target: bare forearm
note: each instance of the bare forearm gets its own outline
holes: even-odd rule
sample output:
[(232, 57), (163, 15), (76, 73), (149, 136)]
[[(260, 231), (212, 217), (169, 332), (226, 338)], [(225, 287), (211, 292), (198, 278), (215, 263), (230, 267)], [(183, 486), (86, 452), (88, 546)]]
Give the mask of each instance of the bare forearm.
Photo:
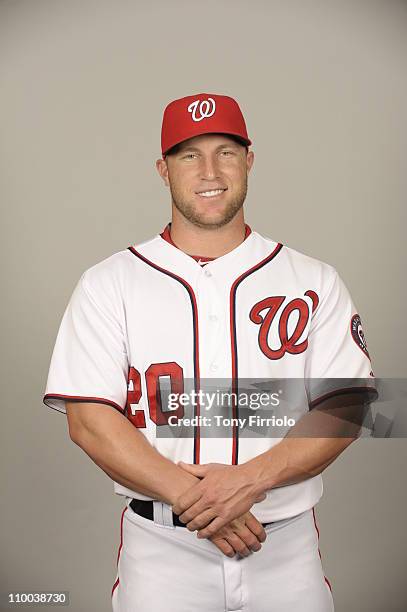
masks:
[(319, 474), (342, 453), (354, 438), (284, 438), (281, 442), (268, 451), (259, 455), (245, 464), (252, 471), (259, 485), (259, 492), (265, 492), (270, 489), (297, 483), (306, 480)]
[[(102, 407), (103, 413), (99, 412), (100, 418), (81, 422), (81, 427), (76, 429), (76, 435), (72, 438), (97, 465), (115, 481), (130, 489), (163, 501), (172, 505), (176, 498), (196, 482), (198, 478), (186, 472), (158, 452), (148, 441), (143, 434), (139, 431), (124, 417), (108, 407)], [(93, 406), (94, 411), (100, 409)]]
[(317, 475), (327, 467), (359, 436), (361, 425), (366, 408), (359, 395), (351, 395), (334, 397), (304, 415), (295, 426), (291, 428), (284, 439), (269, 450), (244, 464), (259, 481), (259, 491), (264, 492), (269, 489), (297, 483)]

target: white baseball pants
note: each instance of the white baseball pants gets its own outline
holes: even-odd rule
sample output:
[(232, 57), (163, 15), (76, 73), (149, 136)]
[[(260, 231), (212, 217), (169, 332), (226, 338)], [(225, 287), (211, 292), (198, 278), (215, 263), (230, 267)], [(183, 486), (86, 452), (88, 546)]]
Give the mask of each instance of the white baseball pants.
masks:
[(171, 509), (166, 503), (154, 502), (154, 521), (139, 516), (127, 504), (121, 516), (121, 540), (118, 556), (116, 580), (112, 592), (112, 612), (332, 612), (334, 608), (330, 587), (322, 569), (318, 541), (319, 537), (312, 508), (294, 517), (273, 523), (265, 527), (267, 538), (260, 551), (251, 553), (248, 557), (226, 557), (213, 543), (206, 539), (200, 540), (186, 528), (173, 526)]

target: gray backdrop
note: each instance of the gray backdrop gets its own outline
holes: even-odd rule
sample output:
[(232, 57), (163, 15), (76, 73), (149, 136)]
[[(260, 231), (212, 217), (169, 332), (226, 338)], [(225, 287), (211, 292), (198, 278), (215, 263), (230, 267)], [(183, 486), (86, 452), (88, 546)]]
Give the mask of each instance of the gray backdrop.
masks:
[[(0, 4), (1, 135), (2, 271), (3, 316), (1, 465), (2, 469), (1, 590), (70, 589), (73, 612), (110, 612), (110, 592), (115, 576), (122, 499), (114, 495), (111, 481), (68, 436), (66, 417), (41, 404), (51, 353), (62, 314), (76, 282), (85, 269), (117, 251), (160, 232), (170, 218), (169, 193), (156, 172), (154, 161), (159, 157), (162, 110), (171, 99), (205, 91), (236, 96), (245, 115), (255, 157), (246, 206), (246, 221), (261, 233), (335, 266), (345, 281), (360, 312), (377, 377), (404, 377), (406, 373), (405, 303), (405, 248), (407, 61), (407, 2), (389, 0), (259, 1), (151, 2), (68, 0), (3, 0)], [(400, 611), (407, 609), (405, 574), (407, 536), (404, 522), (406, 441), (365, 439), (350, 447), (324, 474), (325, 494), (317, 509), (322, 559), (333, 588), (337, 612)]]

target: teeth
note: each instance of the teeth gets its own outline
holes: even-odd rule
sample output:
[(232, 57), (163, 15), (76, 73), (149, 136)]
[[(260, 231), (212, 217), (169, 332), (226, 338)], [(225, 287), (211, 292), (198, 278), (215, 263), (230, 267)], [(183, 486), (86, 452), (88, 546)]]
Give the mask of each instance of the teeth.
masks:
[(221, 193), (225, 190), (223, 189), (218, 189), (220, 190), (214, 190), (200, 193), (198, 194), (205, 197), (209, 197), (220, 194)]

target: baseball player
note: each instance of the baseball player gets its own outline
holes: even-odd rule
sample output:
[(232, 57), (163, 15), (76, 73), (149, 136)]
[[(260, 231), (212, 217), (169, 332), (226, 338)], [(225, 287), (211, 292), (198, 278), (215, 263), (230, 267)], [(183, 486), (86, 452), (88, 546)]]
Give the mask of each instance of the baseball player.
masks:
[[(172, 219), (156, 236), (117, 252), (84, 271), (69, 300), (56, 339), (43, 400), (46, 405), (67, 414), (70, 436), (114, 482), (114, 491), (126, 499), (121, 516), (117, 574), (112, 590), (113, 612), (327, 612), (333, 610), (331, 587), (322, 570), (314, 508), (322, 494), (321, 473), (358, 435), (308, 435), (318, 423), (318, 406), (350, 407), (374, 388), (374, 377), (359, 315), (346, 287), (334, 267), (266, 237), (245, 224), (243, 207), (254, 156), (241, 110), (235, 99), (224, 95), (202, 93), (171, 101), (164, 110), (161, 135), (162, 156), (155, 167), (171, 195)], [(292, 410), (297, 417), (283, 435), (244, 435), (254, 431), (240, 426), (247, 414), (238, 403), (241, 381), (301, 380), (306, 400)], [(207, 381), (231, 381), (231, 404), (217, 414), (227, 435), (206, 435), (205, 428), (210, 415), (203, 392)], [(195, 401), (181, 403), (181, 395), (190, 397), (193, 390)], [(180, 423), (188, 435), (175, 435)], [(279, 400), (281, 390), (265, 396)], [(166, 400), (170, 395), (177, 401), (170, 407)]]

